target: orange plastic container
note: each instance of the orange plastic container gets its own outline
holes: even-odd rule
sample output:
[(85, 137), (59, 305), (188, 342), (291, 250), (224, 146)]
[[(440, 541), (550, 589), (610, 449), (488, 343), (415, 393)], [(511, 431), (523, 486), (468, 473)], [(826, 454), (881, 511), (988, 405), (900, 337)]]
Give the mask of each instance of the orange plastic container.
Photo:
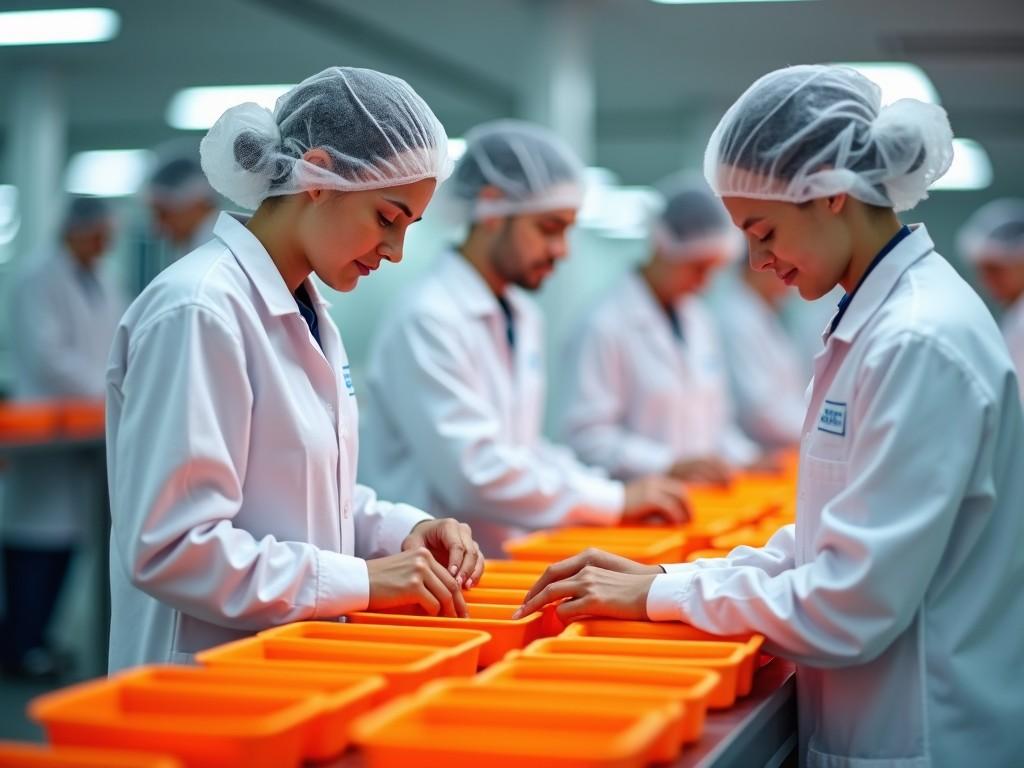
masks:
[(168, 688), (149, 682), (115, 677), (82, 684), (39, 697), (29, 704), (29, 715), (44, 727), (49, 741), (58, 746), (75, 746), (160, 752), (174, 755), (188, 768), (282, 768), (301, 765), (309, 725), (323, 709), (320, 699), (301, 692), (258, 689)]
[(709, 706), (714, 709), (727, 708), (733, 705), (738, 695), (740, 670), (748, 660), (746, 646), (738, 643), (651, 640), (593, 637), (560, 637), (537, 640), (524, 650), (526, 655), (549, 656), (567, 655), (591, 659), (595, 665), (602, 665), (617, 659), (630, 664), (688, 667), (714, 670), (721, 676), (718, 684), (709, 697)]
[(485, 568), (484, 577), (490, 574), (529, 574), (539, 578), (550, 564), (542, 561), (499, 559), (487, 559)]
[(547, 624), (541, 612), (536, 612), (517, 620), (511, 618), (518, 605), (499, 605), (468, 603), (469, 618), (464, 619), (410, 614), (361, 612), (350, 614), (347, 620), (357, 624), (438, 627), (480, 630), (487, 633), (491, 638), (480, 650), (479, 665), (484, 668), (500, 660), (510, 651), (521, 649), (533, 641), (546, 635)]
[(701, 642), (721, 642), (738, 643), (744, 646), (745, 658), (738, 671), (737, 695), (744, 696), (750, 694), (760, 652), (765, 638), (761, 635), (752, 633), (741, 635), (717, 636), (680, 622), (623, 621), (599, 619), (593, 619), (573, 623), (563, 632), (562, 637), (598, 637), (632, 639)]
[(469, 590), (463, 591), (463, 597), (467, 604), (481, 604), (517, 606), (522, 604), (529, 589), (515, 589), (493, 588), (475, 587)]
[(498, 589), (528, 590), (539, 580), (539, 575), (533, 574), (503, 573), (499, 572), (493, 573), (488, 570), (482, 576), (475, 588)]
[(105, 414), (103, 401), (77, 400), (61, 401), (60, 408), (60, 415), (61, 427), (66, 435), (76, 437), (102, 436), (105, 431)]
[(143, 667), (124, 673), (119, 679), (152, 683), (164, 690), (200, 691), (209, 690), (245, 691), (249, 689), (294, 692), (317, 698), (321, 706), (320, 714), (308, 723), (303, 756), (311, 760), (325, 760), (341, 754), (348, 745), (350, 723), (358, 717), (383, 702), (386, 682), (382, 676), (368, 673), (312, 672), (266, 668), (255, 670), (227, 667), (198, 667), (168, 666)]
[(526, 681), (566, 683), (575, 686), (600, 685), (618, 692), (625, 697), (635, 693), (660, 691), (684, 705), (684, 720), (682, 735), (684, 742), (691, 743), (698, 740), (703, 730), (709, 696), (721, 678), (713, 670), (673, 669), (651, 665), (634, 667), (619, 663), (597, 667), (588, 659), (534, 656), (513, 653), (475, 678), (478, 682), (499, 681)]
[(182, 763), (169, 755), (148, 753), (69, 747), (58, 747), (10, 742), (0, 742), (0, 766), (7, 768), (182, 768)]
[(60, 428), (60, 411), (53, 403), (5, 403), (0, 406), (0, 440), (11, 441), (39, 441), (57, 438)]
[(591, 546), (643, 563), (654, 564), (666, 562), (677, 562), (681, 559), (687, 538), (678, 528), (632, 528), (618, 527), (605, 529), (595, 528), (577, 528), (538, 532), (504, 544), (505, 552), (514, 559), (554, 562), (571, 557)]
[(335, 622), (301, 622), (269, 630), (254, 637), (232, 642), (197, 654), (195, 659), (201, 664), (211, 666), (273, 667), (311, 671), (339, 671), (379, 673), (388, 680), (388, 695), (411, 692), (432, 679), (450, 676), (470, 676), (476, 672), (481, 648), (491, 639), (486, 633), (467, 629), (367, 625)]
[(368, 768), (457, 768), (484, 764), (490, 768), (563, 768), (640, 768), (655, 760), (667, 760), (671, 742), (679, 738), (676, 731), (679, 706), (664, 702), (642, 707), (629, 700), (588, 701), (585, 697), (538, 695), (509, 695), (508, 691), (492, 690), (471, 681), (439, 681), (415, 696), (402, 698), (362, 718), (353, 728), (353, 739), (360, 747)]

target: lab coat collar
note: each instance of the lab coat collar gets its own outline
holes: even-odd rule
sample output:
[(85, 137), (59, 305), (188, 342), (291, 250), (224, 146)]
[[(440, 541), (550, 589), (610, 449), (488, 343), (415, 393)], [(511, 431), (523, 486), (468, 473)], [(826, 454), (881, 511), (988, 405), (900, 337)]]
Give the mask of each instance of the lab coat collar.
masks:
[[(666, 312), (654, 294), (650, 286), (639, 272), (631, 271), (626, 276), (626, 290), (633, 292), (634, 298), (627, 301), (626, 305), (629, 314), (633, 320), (642, 326), (649, 328), (652, 324), (670, 330), (670, 324)], [(692, 296), (684, 296), (676, 301), (674, 309), (680, 317), (684, 317)]]
[(865, 279), (854, 297), (836, 331), (829, 336), (830, 321), (823, 333), (823, 340), (827, 343), (836, 339), (850, 344), (860, 331), (882, 305), (904, 272), (917, 261), (934, 250), (934, 244), (923, 224), (910, 225), (912, 232), (891, 251)]
[[(213, 232), (231, 251), (257, 290), (271, 314), (277, 316), (299, 313), (298, 307), (283, 278), (263, 245), (245, 225), (249, 217), (239, 214), (221, 213), (218, 217)], [(311, 300), (319, 307), (329, 307), (311, 277), (304, 281)]]
[[(445, 281), (448, 285), (455, 302), (461, 306), (467, 315), (480, 317), (497, 316), (503, 312), (493, 292), (480, 274), (464, 256), (453, 248), (444, 258), (443, 268), (446, 273)], [(506, 297), (515, 312), (518, 308), (518, 298), (511, 288), (507, 293)]]

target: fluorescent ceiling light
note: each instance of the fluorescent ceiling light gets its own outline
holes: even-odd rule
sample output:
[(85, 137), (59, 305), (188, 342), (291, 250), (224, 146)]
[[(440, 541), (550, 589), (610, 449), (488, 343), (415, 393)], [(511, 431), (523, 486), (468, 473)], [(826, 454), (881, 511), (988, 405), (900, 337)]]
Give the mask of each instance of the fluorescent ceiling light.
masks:
[(72, 194), (112, 197), (131, 195), (138, 191), (144, 180), (152, 162), (152, 151), (143, 149), (128, 149), (126, 150), (105, 150), (81, 152), (73, 156), (68, 163), (65, 181), (65, 189)]
[(925, 72), (919, 67), (913, 64), (898, 62), (840, 62), (841, 65), (853, 68), (879, 85), (882, 91), (882, 104), (887, 105), (902, 98), (910, 98), (933, 104), (940, 103), (937, 90)]
[(0, 13), (0, 46), (35, 45), (103, 42), (114, 38), (120, 30), (120, 17), (116, 12), (105, 8), (77, 8), (60, 10), (18, 11)]
[(954, 142), (954, 154), (950, 170), (931, 186), (931, 190), (979, 190), (989, 187), (993, 179), (993, 169), (988, 154), (979, 143), (970, 139), (956, 138)]
[(285, 84), (195, 87), (183, 89), (173, 96), (166, 112), (166, 119), (169, 125), (175, 128), (185, 130), (205, 130), (211, 127), (222, 114), (230, 107), (247, 102), (253, 102), (272, 110), (278, 97), (294, 86)]
[[(18, 189), (12, 185), (0, 185), (0, 246), (6, 245), (13, 241), (20, 227), (20, 216), (18, 208)], [(7, 260), (1, 254), (0, 263)], [(4, 255), (9, 257), (9, 253)]]
[(727, 4), (750, 3), (775, 2), (789, 2), (806, 1), (804, 0), (652, 0), (652, 2), (669, 5), (698, 4)]

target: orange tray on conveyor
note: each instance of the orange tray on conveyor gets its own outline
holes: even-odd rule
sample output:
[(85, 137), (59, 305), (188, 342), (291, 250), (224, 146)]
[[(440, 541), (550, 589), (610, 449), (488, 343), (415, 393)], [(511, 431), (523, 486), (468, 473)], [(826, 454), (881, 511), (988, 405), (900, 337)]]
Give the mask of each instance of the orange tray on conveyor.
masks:
[(61, 425), (65, 434), (77, 437), (102, 436), (105, 431), (105, 420), (104, 401), (76, 400), (69, 400), (61, 402), (60, 409), (60, 415)]
[(320, 699), (321, 713), (308, 723), (304, 756), (311, 760), (325, 760), (341, 754), (348, 746), (348, 727), (352, 720), (385, 701), (386, 680), (378, 674), (321, 671), (313, 672), (279, 669), (265, 666), (257, 670), (231, 667), (191, 667), (166, 665), (143, 667), (124, 673), (119, 679), (148, 681), (166, 690), (244, 690), (249, 689), (296, 692)]
[(617, 691), (624, 697), (642, 692), (660, 692), (681, 703), (684, 707), (683, 740), (687, 743), (697, 742), (703, 730), (709, 696), (721, 678), (713, 670), (683, 669), (672, 669), (650, 665), (632, 668), (622, 664), (614, 664), (598, 667), (589, 660), (564, 657), (529, 656), (519, 653), (513, 653), (475, 678), (479, 682), (499, 681), (536, 682), (554, 682), (577, 686), (600, 685)]
[(26, 744), (11, 742), (0, 742), (0, 766), (7, 768), (182, 768), (182, 763), (169, 755), (161, 755), (153, 753), (132, 752), (72, 747), (57, 747), (35, 744)]
[(744, 696), (750, 694), (760, 652), (765, 639), (762, 635), (752, 633), (741, 635), (718, 636), (681, 622), (626, 621), (599, 619), (593, 619), (572, 623), (561, 636), (566, 637), (597, 637), (652, 640), (718, 642), (740, 643), (744, 645), (746, 657), (739, 670), (739, 678), (737, 684), (737, 695)]
[(301, 765), (310, 724), (322, 713), (321, 698), (301, 692), (235, 688), (231, 689), (167, 687), (148, 681), (115, 676), (66, 688), (32, 700), (28, 714), (44, 727), (49, 741), (58, 746), (75, 746), (148, 751), (172, 754), (188, 768), (285, 768)]
[(489, 569), (490, 563), (488, 563), (488, 567), (474, 588), (528, 590), (538, 581), (540, 574), (491, 572)]
[(535, 579), (540, 577), (549, 565), (549, 563), (541, 561), (502, 559), (493, 559), (487, 558), (484, 577), (490, 574), (526, 574), (533, 575)]
[(467, 604), (480, 604), (518, 606), (522, 604), (529, 589), (516, 589), (494, 588), (475, 587), (471, 589), (463, 591), (463, 597)]
[(591, 546), (643, 563), (654, 564), (669, 562), (679, 562), (682, 558), (687, 537), (677, 528), (637, 528), (617, 527), (613, 528), (574, 528), (538, 532), (504, 544), (504, 551), (513, 559), (554, 562), (571, 557)]
[(58, 407), (51, 403), (0, 403), (0, 440), (13, 441), (38, 441), (56, 438), (60, 430), (60, 412)]
[(524, 650), (524, 654), (539, 656), (571, 656), (591, 659), (597, 667), (618, 660), (626, 664), (689, 667), (697, 669), (712, 669), (720, 675), (720, 682), (710, 695), (708, 706), (714, 709), (728, 708), (734, 704), (741, 688), (740, 671), (749, 667), (747, 646), (739, 643), (689, 641), (646, 640), (594, 637), (559, 637), (537, 640)]
[(641, 768), (656, 760), (665, 761), (677, 750), (679, 705), (665, 700), (641, 707), (635, 701), (610, 699), (590, 700), (583, 696), (518, 695), (510, 696), (506, 690), (493, 690), (472, 681), (438, 681), (414, 696), (404, 697), (362, 718), (352, 730), (368, 768), (476, 768), (482, 764), (490, 768), (562, 768)]
[[(487, 633), (491, 639), (480, 649), (479, 666), (485, 667), (501, 660), (509, 651), (521, 649), (535, 640), (561, 631), (562, 627), (558, 622), (545, 621), (545, 615), (539, 611), (517, 620), (510, 618), (519, 605), (503, 605), (468, 603), (467, 607), (469, 615), (466, 619), (432, 616), (410, 613), (381, 613), (361, 612), (349, 614), (348, 621), (359, 624), (437, 627), (480, 630)], [(553, 613), (555, 606), (548, 606), (544, 611)]]
[(491, 639), (486, 633), (467, 629), (387, 626), (333, 622), (300, 622), (269, 630), (254, 637), (232, 642), (197, 654), (195, 659), (204, 666), (222, 666), (271, 667), (312, 671), (342, 671), (379, 673), (388, 680), (388, 695), (411, 692), (424, 683), (439, 677), (473, 675), (477, 670), (480, 649)]

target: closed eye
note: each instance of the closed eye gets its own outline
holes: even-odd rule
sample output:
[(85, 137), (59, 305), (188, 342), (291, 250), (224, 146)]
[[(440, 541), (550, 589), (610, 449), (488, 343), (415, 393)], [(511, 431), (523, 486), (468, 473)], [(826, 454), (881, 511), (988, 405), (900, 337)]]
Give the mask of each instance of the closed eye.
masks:
[(378, 221), (381, 227), (385, 229), (393, 225), (393, 221), (387, 219), (382, 213), (378, 212)]

